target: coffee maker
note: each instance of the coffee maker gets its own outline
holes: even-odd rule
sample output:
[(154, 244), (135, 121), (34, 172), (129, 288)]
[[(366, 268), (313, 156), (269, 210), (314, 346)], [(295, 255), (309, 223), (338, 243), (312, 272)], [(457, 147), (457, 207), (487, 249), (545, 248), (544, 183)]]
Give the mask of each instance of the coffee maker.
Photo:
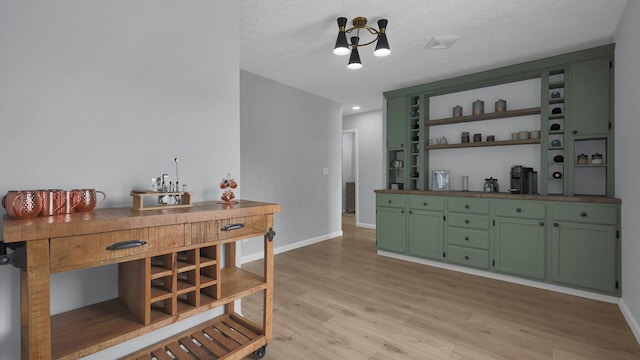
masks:
[(537, 172), (533, 170), (533, 168), (520, 165), (515, 165), (511, 167), (510, 176), (510, 187), (509, 191), (514, 194), (537, 194)]

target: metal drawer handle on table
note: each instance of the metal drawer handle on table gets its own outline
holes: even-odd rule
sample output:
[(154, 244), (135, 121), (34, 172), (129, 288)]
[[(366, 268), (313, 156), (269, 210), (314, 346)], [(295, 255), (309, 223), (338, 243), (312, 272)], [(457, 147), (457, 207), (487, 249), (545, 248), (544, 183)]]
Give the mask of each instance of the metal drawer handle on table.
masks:
[(234, 224), (230, 224), (226, 225), (221, 228), (221, 231), (231, 231), (239, 229), (244, 227), (245, 225), (242, 223), (236, 223)]
[(111, 245), (106, 248), (108, 250), (118, 250), (137, 247), (142, 246), (147, 244), (147, 242), (143, 240), (131, 240), (127, 241), (124, 241), (115, 243)]

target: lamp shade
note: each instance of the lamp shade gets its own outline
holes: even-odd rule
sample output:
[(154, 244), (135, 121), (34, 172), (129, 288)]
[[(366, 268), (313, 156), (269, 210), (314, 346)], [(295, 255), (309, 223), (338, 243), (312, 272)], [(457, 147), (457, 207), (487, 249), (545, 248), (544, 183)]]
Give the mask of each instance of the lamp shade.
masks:
[(339, 31), (336, 42), (333, 52), (337, 55), (345, 55), (349, 54), (349, 47), (346, 36), (345, 27), (347, 22), (347, 18), (343, 17), (338, 17), (337, 22), (339, 27)]
[(362, 66), (357, 46), (358, 44), (359, 38), (357, 37), (351, 37), (352, 49), (348, 65), (347, 66), (348, 69), (360, 69)]
[(378, 20), (379, 34), (378, 39), (374, 53), (374, 55), (380, 57), (389, 55), (391, 53), (386, 33), (386, 29), (388, 22), (387, 18)]

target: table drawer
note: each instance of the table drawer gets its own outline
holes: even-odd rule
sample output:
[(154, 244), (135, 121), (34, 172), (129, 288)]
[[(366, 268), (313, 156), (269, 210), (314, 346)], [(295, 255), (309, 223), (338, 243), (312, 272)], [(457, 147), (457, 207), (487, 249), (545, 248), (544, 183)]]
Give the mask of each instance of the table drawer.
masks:
[(609, 206), (600, 206), (592, 204), (574, 205), (553, 205), (552, 212), (554, 221), (564, 221), (577, 222), (596, 223), (617, 225), (618, 219), (618, 211), (617, 207)]
[(541, 203), (534, 203), (518, 201), (495, 201), (495, 212), (496, 216), (513, 217), (520, 218), (545, 219), (545, 205)]
[(410, 208), (418, 210), (434, 210), (439, 211), (444, 210), (444, 202), (445, 204), (444, 198), (437, 197), (423, 196), (410, 196)]
[(472, 247), (487, 250), (489, 246), (489, 235), (488, 231), (484, 230), (475, 230), (456, 228), (449, 228), (447, 240), (449, 244)]
[(462, 247), (456, 246), (448, 246), (448, 262), (463, 265), (486, 269), (488, 269), (489, 265), (489, 255), (487, 250), (482, 250)]
[(217, 221), (217, 236), (218, 240), (222, 240), (258, 234), (263, 235), (268, 232), (267, 223), (267, 217), (263, 215), (259, 215), (257, 216), (250, 216), (226, 219)]
[(457, 227), (479, 229), (489, 229), (489, 216), (485, 215), (459, 214), (452, 214), (450, 213), (448, 217), (448, 222), (449, 226), (453, 226)]
[(184, 246), (184, 224), (145, 228), (91, 234), (56, 238), (50, 240), (50, 268), (52, 272), (85, 267), (97, 262), (104, 262), (115, 263), (126, 258)]
[(395, 207), (402, 208), (406, 207), (406, 198), (404, 195), (390, 194), (376, 194), (376, 206)]
[(484, 214), (489, 214), (489, 201), (485, 199), (459, 198), (461, 199), (448, 199), (448, 210), (451, 212), (467, 213)]

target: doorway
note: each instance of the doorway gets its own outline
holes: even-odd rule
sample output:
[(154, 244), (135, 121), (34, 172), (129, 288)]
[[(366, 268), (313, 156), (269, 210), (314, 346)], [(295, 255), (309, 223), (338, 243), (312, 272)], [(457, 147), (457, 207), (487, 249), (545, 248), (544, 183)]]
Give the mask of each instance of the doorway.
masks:
[(356, 218), (358, 217), (358, 142), (357, 129), (342, 130), (342, 208), (344, 214), (355, 214)]

